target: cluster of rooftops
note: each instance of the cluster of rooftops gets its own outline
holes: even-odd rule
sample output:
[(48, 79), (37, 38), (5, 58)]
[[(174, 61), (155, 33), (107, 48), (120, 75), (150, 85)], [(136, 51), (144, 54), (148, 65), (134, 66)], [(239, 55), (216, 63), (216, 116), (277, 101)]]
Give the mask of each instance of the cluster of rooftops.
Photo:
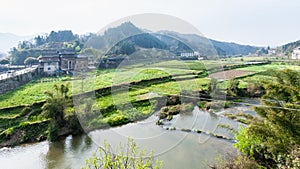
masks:
[(88, 69), (88, 57), (84, 56), (77, 55), (77, 53), (73, 50), (67, 50), (63, 49), (65, 50), (44, 50), (39, 58), (38, 57), (39, 63), (39, 69), (40, 73), (48, 75), (53, 75), (59, 72), (63, 72), (70, 73), (76, 70), (83, 70)]

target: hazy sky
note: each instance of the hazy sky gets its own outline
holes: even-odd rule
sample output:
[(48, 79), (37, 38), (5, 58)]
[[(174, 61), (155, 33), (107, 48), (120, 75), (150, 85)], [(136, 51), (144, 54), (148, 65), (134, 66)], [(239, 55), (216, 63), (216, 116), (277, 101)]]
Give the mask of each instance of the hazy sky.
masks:
[(117, 0), (17, 0), (1, 0), (0, 5), (0, 32), (8, 32), (20, 35), (30, 35), (42, 32), (49, 32), (53, 30), (71, 29), (76, 33), (96, 32), (105, 26), (121, 18), (135, 14), (150, 13), (159, 13), (171, 15), (182, 19), (195, 26), (204, 36), (218, 40), (255, 45), (269, 45), (274, 46), (283, 44), (300, 39), (300, 24), (299, 20), (300, 14), (300, 0)]

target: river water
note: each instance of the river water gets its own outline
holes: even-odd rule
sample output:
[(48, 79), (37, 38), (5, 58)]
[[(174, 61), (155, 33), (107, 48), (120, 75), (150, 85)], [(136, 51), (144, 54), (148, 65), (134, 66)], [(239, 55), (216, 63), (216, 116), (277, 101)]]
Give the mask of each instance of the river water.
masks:
[[(217, 115), (226, 112), (237, 112), (242, 111), (252, 113), (249, 106), (243, 106), (226, 109), (216, 114), (202, 111), (197, 107), (191, 113), (176, 115), (172, 121), (166, 124), (162, 127), (156, 125), (157, 117), (154, 115), (145, 120), (135, 123), (125, 125), (118, 127), (100, 130), (96, 130), (89, 133), (76, 136), (69, 136), (59, 141), (53, 142), (44, 141), (39, 143), (18, 146), (13, 148), (4, 148), (0, 149), (0, 169), (41, 169), (45, 168), (52, 169), (76, 169), (80, 168), (85, 164), (85, 160), (91, 156), (97, 149), (97, 147), (102, 145), (105, 140), (113, 146), (118, 145), (121, 141), (124, 145), (129, 137), (133, 138), (140, 148), (152, 151), (155, 158), (164, 161), (164, 168), (169, 169), (189, 169), (208, 168), (208, 165), (217, 161), (216, 159), (224, 155), (230, 154), (233, 155), (238, 151), (232, 147), (233, 141), (231, 141), (210, 136), (204, 133), (199, 134), (195, 132), (185, 132), (180, 129), (188, 129), (201, 130), (206, 132), (210, 132), (232, 138), (234, 135), (227, 130), (218, 126), (218, 124), (227, 124), (236, 129), (240, 125), (236, 122)], [(163, 128), (176, 128), (176, 130), (167, 130)]]

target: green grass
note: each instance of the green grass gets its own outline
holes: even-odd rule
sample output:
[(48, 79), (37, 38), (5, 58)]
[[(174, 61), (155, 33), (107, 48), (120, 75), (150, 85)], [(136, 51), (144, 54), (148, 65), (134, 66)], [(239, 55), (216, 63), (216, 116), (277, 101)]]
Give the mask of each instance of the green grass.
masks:
[(158, 67), (167, 69), (168, 68), (179, 69), (177, 70), (183, 69), (192, 71), (195, 70), (202, 70), (214, 68), (220, 68), (225, 65), (227, 66), (231, 66), (243, 63), (244, 62), (236, 62), (228, 61), (216, 60), (218, 61), (210, 60), (197, 60), (189, 61), (171, 60), (173, 61), (168, 61), (157, 63), (148, 66), (153, 67)]
[[(173, 61), (167, 61), (141, 67), (129, 69), (112, 69), (98, 70), (95, 72), (90, 72), (86, 74), (86, 78), (82, 78), (74, 81), (70, 81), (70, 77), (58, 78), (44, 78), (36, 80), (44, 83), (36, 83), (32, 82), (22, 86), (17, 89), (13, 91), (7, 92), (6, 94), (0, 95), (0, 108), (15, 106), (20, 105), (32, 104), (36, 102), (45, 100), (46, 96), (45, 96), (44, 92), (48, 90), (52, 90), (54, 84), (59, 84), (64, 83), (71, 82), (71, 92), (78, 93), (84, 91), (92, 91), (96, 89), (110, 86), (113, 84), (125, 83), (142, 80), (161, 77), (177, 74), (181, 74), (194, 72), (198, 72), (208, 67), (218, 66), (221, 64), (217, 61), (181, 61), (175, 60)], [(174, 93), (176, 89), (175, 89), (174, 85), (169, 86), (173, 91), (169, 93)], [(161, 86), (162, 88), (166, 88), (168, 86)]]
[[(124, 83), (162, 77), (177, 74), (196, 72), (195, 70), (184, 69), (166, 68), (162, 68), (154, 66), (151, 66), (151, 68), (134, 68), (129, 70), (125, 69), (121, 69), (115, 70), (116, 69), (99, 70), (95, 72), (90, 72), (86, 74), (86, 78), (82, 78), (77, 80), (71, 81), (65, 81), (70, 79), (63, 78), (59, 79), (55, 78), (45, 78), (39, 79), (34, 82), (31, 82), (18, 88), (18, 89), (5, 93), (7, 94), (0, 95), (0, 108), (22, 105), (32, 104), (36, 102), (45, 100), (46, 96), (44, 92), (48, 90), (52, 90), (54, 84), (65, 84), (70, 82), (70, 91), (76, 93), (84, 91), (92, 91), (99, 88), (108, 87), (114, 84)], [(175, 64), (180, 65), (180, 61)]]
[(284, 69), (288, 69), (286, 68), (298, 71), (300, 71), (300, 66), (292, 65), (288, 65), (272, 64), (268, 64), (266, 65), (262, 65), (252, 66), (241, 68), (236, 69), (239, 70), (244, 70), (258, 72), (267, 71), (265, 70), (272, 69), (277, 70)]
[(227, 60), (235, 61), (239, 61), (243, 60), (244, 62), (247, 61), (245, 62), (254, 61), (266, 61), (268, 59), (274, 60), (276, 58), (274, 57), (269, 57), (265, 58), (267, 57), (257, 56), (252, 56), (248, 57), (242, 56), (244, 57), (240, 57), (228, 58)]
[(8, 92), (2, 95), (0, 95), (0, 108), (16, 106), (21, 105), (26, 105), (33, 104), (33, 103), (45, 100), (46, 96), (45, 96), (44, 92), (48, 90), (52, 90), (54, 84), (66, 84), (67, 82), (56, 81), (54, 82), (47, 82), (41, 83), (31, 82), (18, 88), (18, 89), (11, 91)]
[(129, 90), (125, 90), (125, 92), (117, 93), (116, 94), (99, 97), (96, 100), (98, 109), (109, 107), (107, 106), (123, 104), (141, 100), (148, 99), (151, 95), (149, 97), (148, 93), (155, 93), (159, 96), (168, 95), (173, 95), (180, 94), (180, 92), (185, 91), (196, 91), (202, 89), (206, 89), (209, 82), (209, 78), (198, 78), (189, 80), (181, 81), (172, 81), (164, 83), (158, 84), (153, 84), (149, 86), (131, 86)]
[[(99, 88), (108, 87), (114, 84), (125, 83), (147, 79), (163, 77), (176, 74), (181, 74), (194, 72), (198, 72), (206, 67), (217, 67), (221, 65), (234, 65), (234, 63), (223, 61), (181, 61), (175, 60), (173, 61), (168, 61), (157, 63), (144, 67), (140, 67), (129, 69), (111, 69), (99, 70), (87, 73), (87, 78), (70, 81), (70, 77), (58, 78), (43, 78), (38, 80), (39, 82), (43, 81), (43, 83), (36, 83), (32, 82), (0, 96), (0, 108), (22, 105), (31, 104), (36, 102), (45, 100), (46, 97), (44, 92), (48, 90), (52, 90), (54, 84), (66, 83), (70, 82), (73, 89), (74, 93), (78, 93), (84, 91), (93, 91)], [(200, 82), (204, 79), (195, 81), (191, 80), (182, 81), (177, 83), (173, 82), (155, 85), (152, 85), (151, 88), (145, 87), (144, 92), (138, 91), (135, 95), (139, 95), (145, 93), (148, 91), (160, 91), (164, 93), (174, 94), (181, 90), (198, 90), (202, 84), (203, 86), (208, 81)], [(248, 67), (240, 68), (237, 70), (244, 70), (260, 72), (270, 69), (279, 69), (288, 68), (300, 71), (300, 66), (275, 64), (269, 64), (267, 65), (250, 66)], [(245, 83), (241, 85), (245, 87), (247, 82), (255, 82), (260, 80), (258, 79), (264, 79), (269, 76), (258, 75), (253, 76), (242, 79)], [(228, 85), (224, 84), (222, 88), (224, 88)]]

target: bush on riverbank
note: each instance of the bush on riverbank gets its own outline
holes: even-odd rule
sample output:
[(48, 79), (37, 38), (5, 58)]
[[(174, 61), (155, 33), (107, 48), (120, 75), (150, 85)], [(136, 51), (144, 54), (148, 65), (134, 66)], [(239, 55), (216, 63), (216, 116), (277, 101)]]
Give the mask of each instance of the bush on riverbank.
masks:
[(194, 107), (195, 106), (191, 103), (188, 103), (184, 104), (168, 106), (161, 108), (161, 109), (158, 114), (159, 119), (162, 120), (160, 119), (165, 119), (169, 121), (172, 120), (174, 115), (176, 115), (180, 113), (189, 113), (193, 111)]
[(94, 153), (92, 157), (86, 160), (86, 165), (82, 168), (85, 169), (100, 169), (98, 168), (105, 169), (113, 169), (117, 168), (121, 169), (132, 169), (136, 168), (143, 169), (159, 169), (163, 167), (163, 163), (162, 161), (154, 160), (152, 153), (148, 153), (144, 150), (139, 150), (139, 148), (137, 145), (132, 139), (128, 139), (127, 144), (125, 145), (120, 144), (115, 148), (114, 148), (106, 142), (104, 142), (104, 147), (99, 147), (98, 151)]
[(215, 164), (209, 165), (210, 168), (215, 169), (262, 169), (262, 167), (253, 160), (249, 159), (248, 157), (243, 155), (239, 155), (235, 157), (233, 157), (228, 155), (228, 156), (222, 159), (216, 160), (219, 161)]

